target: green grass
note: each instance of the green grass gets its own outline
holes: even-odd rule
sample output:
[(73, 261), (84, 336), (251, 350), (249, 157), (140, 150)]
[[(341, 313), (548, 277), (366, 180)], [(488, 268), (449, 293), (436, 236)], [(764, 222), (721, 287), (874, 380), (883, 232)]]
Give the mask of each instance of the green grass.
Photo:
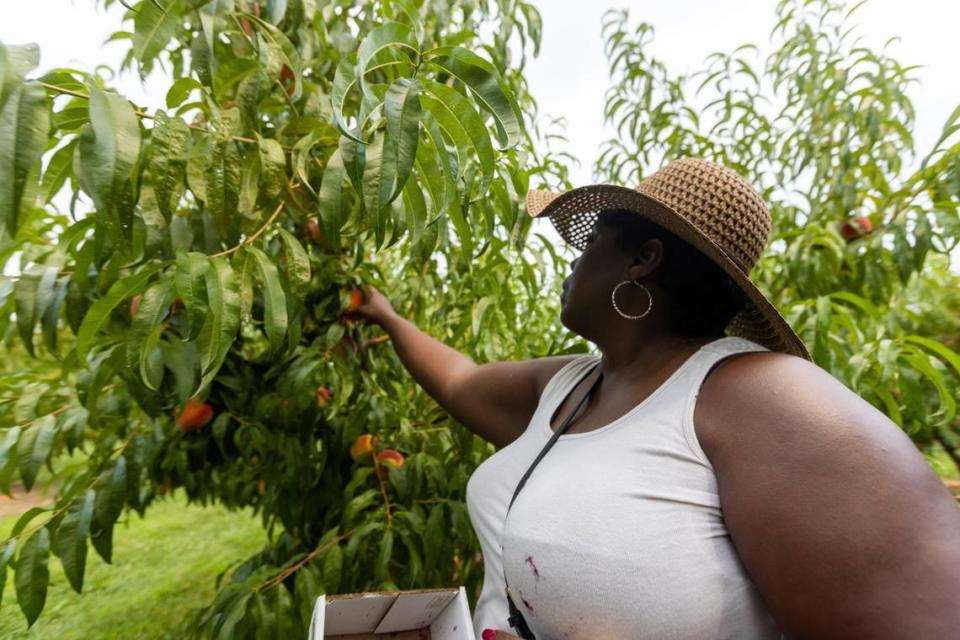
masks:
[[(62, 640), (99, 638), (148, 639), (175, 638), (174, 631), (189, 609), (211, 602), (216, 575), (233, 562), (259, 550), (267, 538), (258, 519), (249, 511), (231, 512), (221, 507), (188, 506), (181, 492), (176, 492), (171, 499), (156, 502), (147, 510), (145, 519), (134, 513), (121, 519), (114, 531), (113, 565), (106, 565), (90, 544), (82, 595), (73, 591), (65, 578), (59, 558), (50, 556), (50, 584), (45, 607), (38, 621), (29, 631), (16, 599), (13, 570), (8, 570), (0, 617), (0, 639), (55, 638)], [(0, 539), (6, 539), (18, 516), (0, 517)]]

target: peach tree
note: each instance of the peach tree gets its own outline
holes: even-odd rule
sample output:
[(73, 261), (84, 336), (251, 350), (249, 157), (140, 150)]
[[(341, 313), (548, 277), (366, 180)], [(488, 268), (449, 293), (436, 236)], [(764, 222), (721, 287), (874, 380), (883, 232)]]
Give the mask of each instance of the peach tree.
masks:
[[(59, 480), (55, 503), (26, 511), (0, 547), (0, 587), (11, 569), (20, 608), (31, 626), (44, 608), (52, 556), (58, 558), (73, 589), (82, 591), (89, 546), (110, 563), (116, 522), (127, 513), (149, 518), (150, 504), (179, 487), (192, 502), (254, 508), (270, 541), (253, 557), (239, 558), (217, 578), (218, 595), (185, 618), (183, 633), (205, 637), (303, 636), (315, 596), (323, 593), (465, 584), (475, 596), (481, 576), (480, 558), (463, 503), (467, 476), (492, 449), (455, 422), (411, 380), (377, 328), (358, 324), (349, 315), (367, 281), (387, 293), (397, 310), (437, 337), (481, 360), (525, 358), (585, 349), (583, 343), (556, 331), (555, 285), (567, 262), (531, 225), (521, 203), (528, 186), (567, 186), (564, 164), (549, 151), (522, 74), (525, 57), (539, 47), (540, 15), (524, 0), (451, 3), (432, 0), (336, 1), (290, 0), (143, 0), (127, 5), (125, 28), (111, 38), (130, 44), (124, 65), (145, 76), (158, 67), (172, 76), (163, 109), (149, 111), (115, 92), (98, 72), (59, 68), (37, 76), (39, 50), (33, 45), (0, 44), (0, 256), (9, 269), (0, 286), (0, 324), (6, 350), (20, 365), (0, 382), (0, 489), (8, 493), (17, 479), (29, 490), (46, 464)], [(54, 469), (50, 461), (77, 448), (87, 455), (82, 468)], [(30, 358), (16, 359), (15, 335)]]
[(603, 32), (613, 83), (606, 96), (605, 116), (618, 135), (604, 144), (595, 169), (599, 179), (632, 184), (667, 157), (697, 155), (731, 166), (750, 179), (770, 205), (773, 221), (770, 249), (751, 274), (809, 346), (815, 362), (888, 415), (927, 453), (944, 452), (960, 471), (960, 426), (956, 400), (960, 393), (960, 276), (949, 258), (960, 241), (960, 105), (954, 109), (931, 148), (914, 150), (915, 115), (909, 96), (915, 67), (903, 65), (885, 47), (878, 51), (863, 45), (851, 20), (857, 6), (834, 0), (780, 0), (767, 56), (750, 43), (730, 51), (713, 53), (693, 74), (675, 75), (649, 51), (654, 28), (645, 22), (631, 28), (625, 11), (605, 15)]

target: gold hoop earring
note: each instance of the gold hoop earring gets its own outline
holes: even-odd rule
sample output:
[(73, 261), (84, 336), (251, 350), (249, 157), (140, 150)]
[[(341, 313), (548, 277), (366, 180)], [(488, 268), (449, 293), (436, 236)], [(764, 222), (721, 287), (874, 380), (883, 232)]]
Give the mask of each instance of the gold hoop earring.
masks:
[[(611, 295), (613, 307), (619, 315), (627, 319), (635, 320), (642, 318), (647, 315), (652, 308), (653, 302), (652, 296), (647, 288), (642, 284), (634, 280), (624, 280), (615, 287)], [(620, 287), (629, 283), (631, 283), (645, 291), (649, 299), (648, 307), (642, 314), (633, 316), (623, 313), (619, 308), (616, 302), (615, 296)]]

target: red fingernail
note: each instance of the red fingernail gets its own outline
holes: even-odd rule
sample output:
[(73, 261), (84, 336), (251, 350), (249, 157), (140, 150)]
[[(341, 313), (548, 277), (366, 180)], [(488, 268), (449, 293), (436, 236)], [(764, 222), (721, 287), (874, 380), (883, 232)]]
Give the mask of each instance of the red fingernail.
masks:
[(484, 629), (481, 635), (482, 640), (495, 640), (496, 635), (496, 631), (492, 629)]

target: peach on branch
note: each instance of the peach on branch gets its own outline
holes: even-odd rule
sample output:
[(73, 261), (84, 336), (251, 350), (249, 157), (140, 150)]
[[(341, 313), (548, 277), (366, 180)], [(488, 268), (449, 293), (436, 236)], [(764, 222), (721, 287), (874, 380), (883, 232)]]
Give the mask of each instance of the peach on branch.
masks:
[(871, 220), (867, 217), (863, 216), (846, 220), (841, 224), (840, 231), (842, 237), (849, 242), (861, 236), (868, 234), (874, 229)]
[(376, 447), (379, 443), (379, 438), (370, 434), (363, 434), (358, 437), (353, 445), (350, 449), (351, 458), (358, 463), (369, 463), (373, 461), (373, 454)]
[(358, 308), (364, 303), (363, 295), (360, 289), (354, 287), (349, 294), (349, 302), (345, 310), (348, 313), (355, 311)]
[(323, 386), (319, 386), (316, 391), (316, 400), (318, 407), (323, 408), (327, 406), (333, 394), (327, 387)]
[(317, 245), (326, 245), (326, 240), (322, 232), (319, 222), (315, 217), (310, 217), (306, 223), (306, 228), (311, 242)]
[(376, 473), (381, 479), (385, 478), (390, 469), (399, 469), (404, 463), (404, 456), (393, 449), (385, 449), (376, 455)]
[(132, 297), (130, 303), (129, 310), (129, 314), (131, 318), (135, 317), (139, 309), (141, 301), (141, 295), (137, 294)]
[(214, 414), (213, 409), (210, 405), (195, 398), (191, 398), (177, 417), (177, 426), (184, 432), (190, 432), (201, 428), (207, 425), (213, 418)]

